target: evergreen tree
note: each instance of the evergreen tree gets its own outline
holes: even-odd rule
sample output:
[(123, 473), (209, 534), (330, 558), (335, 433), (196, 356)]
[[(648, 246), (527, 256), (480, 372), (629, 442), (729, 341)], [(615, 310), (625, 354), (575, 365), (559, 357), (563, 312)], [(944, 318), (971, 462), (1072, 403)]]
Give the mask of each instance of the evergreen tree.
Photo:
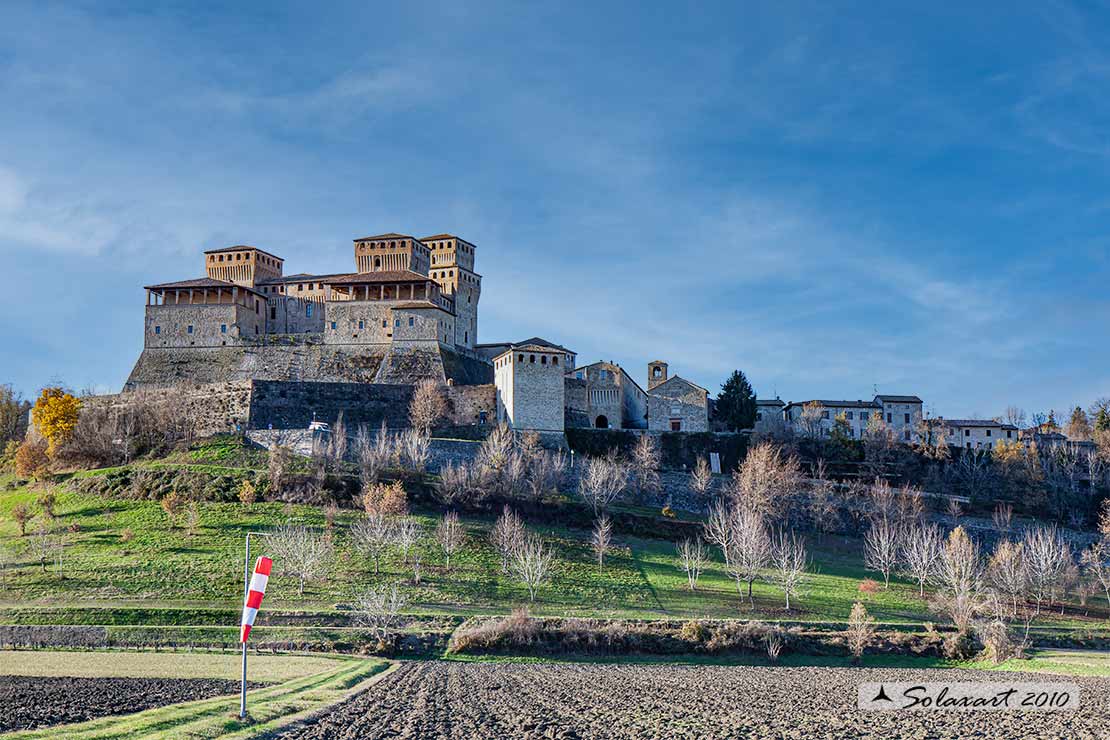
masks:
[(1066, 431), (1068, 437), (1073, 440), (1086, 440), (1090, 438), (1091, 434), (1091, 430), (1089, 420), (1087, 414), (1081, 407), (1077, 406), (1072, 413)]
[(753, 428), (755, 422), (756, 414), (756, 397), (755, 392), (742, 371), (735, 370), (723, 385), (717, 400), (717, 414), (724, 422), (730, 431)]

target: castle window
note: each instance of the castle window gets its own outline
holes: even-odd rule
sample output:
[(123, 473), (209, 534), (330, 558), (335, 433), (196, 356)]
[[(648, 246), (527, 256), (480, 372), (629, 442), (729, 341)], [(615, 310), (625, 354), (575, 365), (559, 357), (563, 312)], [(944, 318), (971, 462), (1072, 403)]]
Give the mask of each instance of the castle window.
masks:
[(383, 318), (382, 321), (382, 328), (387, 328), (387, 320)]
[(159, 326), (155, 326), (155, 330), (154, 332), (156, 335), (160, 335), (161, 331), (161, 327)]
[(313, 305), (311, 302), (306, 304), (306, 318), (311, 318), (313, 314)]
[(530, 355), (529, 358), (530, 365), (535, 363), (535, 355)]
[(464, 343), (468, 343), (468, 331), (465, 331), (464, 334)]
[(337, 322), (332, 321), (330, 325), (332, 330), (336, 330), (337, 328)]
[(558, 364), (558, 356), (553, 356), (552, 359), (552, 364), (557, 366)]
[(271, 306), (270, 309), (270, 319), (272, 320), (276, 320), (276, 306)]
[(525, 355), (522, 354), (518, 355), (518, 362), (524, 363), (524, 356)]
[(395, 319), (394, 328), (400, 328), (400, 319), (398, 318), (399, 319)]
[(220, 330), (222, 335), (227, 333), (227, 325), (225, 324), (221, 324)]
[(363, 320), (359, 320), (358, 323), (358, 329), (361, 330), (364, 328), (364, 322)]
[(187, 328), (187, 333), (189, 334), (193, 334), (194, 329), (193, 325), (188, 325)]
[(414, 317), (409, 317), (408, 322), (409, 327), (413, 327), (414, 325)]

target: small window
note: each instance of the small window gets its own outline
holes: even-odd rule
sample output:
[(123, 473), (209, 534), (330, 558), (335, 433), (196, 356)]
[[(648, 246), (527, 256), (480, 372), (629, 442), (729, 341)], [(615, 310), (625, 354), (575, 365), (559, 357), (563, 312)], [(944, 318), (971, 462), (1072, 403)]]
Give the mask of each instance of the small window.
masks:
[(524, 356), (523, 354), (519, 354), (518, 357), (518, 362), (524, 363)]
[(1012, 438), (1012, 430), (1007, 430), (1007, 438), (1010, 439)]
[(408, 326), (413, 328), (414, 324), (414, 317), (409, 317), (408, 320)]
[(558, 364), (558, 356), (553, 356), (552, 359), (552, 364), (557, 366)]
[(854, 416), (853, 412), (851, 411), (847, 411), (845, 416), (847, 420), (853, 420)]
[(965, 437), (969, 437), (970, 435), (970, 431), (969, 429), (965, 429), (964, 431)]
[(908, 413), (904, 414), (904, 423), (908, 424), (909, 422), (910, 424), (910, 415), (911, 414)]
[(188, 325), (187, 328), (187, 333), (189, 334), (193, 334), (194, 330), (194, 326), (192, 325)]
[(395, 319), (394, 328), (399, 328), (400, 326), (400, 319), (398, 318), (399, 319)]
[(161, 327), (159, 326), (155, 326), (154, 331), (154, 332), (156, 335), (160, 335), (161, 331)]
[(887, 423), (891, 423), (892, 421), (892, 416), (891, 412), (886, 414), (886, 419)]
[(822, 419), (826, 420), (830, 418), (829, 413), (827, 410), (822, 412)]
[(359, 320), (358, 323), (358, 329), (362, 330), (364, 327), (364, 322), (363, 320)]
[(330, 326), (332, 330), (336, 330), (337, 328), (337, 322), (334, 322), (334, 321), (330, 323)]
[(381, 324), (382, 322), (382, 328), (387, 328), (387, 320), (383, 318)]
[(272, 320), (276, 320), (276, 308), (275, 306), (271, 306), (270, 311), (270, 319)]
[(547, 365), (546, 356), (541, 355), (541, 364), (543, 365)]
[(227, 333), (227, 325), (225, 324), (221, 324), (220, 330), (222, 335)]
[(756, 421), (762, 421), (763, 416), (762, 413), (763, 412), (757, 412), (756, 419)]
[(535, 362), (535, 356), (534, 354), (529, 356), (529, 360), (530, 364), (534, 364)]
[(306, 318), (311, 318), (313, 314), (313, 305), (311, 302), (306, 304)]
[(988, 429), (986, 431), (986, 435), (987, 437), (991, 437), (992, 435), (992, 430)]

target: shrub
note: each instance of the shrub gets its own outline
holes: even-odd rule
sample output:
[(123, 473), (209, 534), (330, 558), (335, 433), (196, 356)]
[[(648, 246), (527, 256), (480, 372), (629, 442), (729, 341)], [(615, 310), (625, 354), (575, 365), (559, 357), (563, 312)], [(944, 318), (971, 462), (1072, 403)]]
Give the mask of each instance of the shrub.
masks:
[(18, 448), (15, 455), (15, 468), (18, 475), (25, 478), (32, 478), (40, 482), (50, 473), (50, 461), (46, 442), (40, 439), (24, 441)]
[(369, 514), (377, 514), (402, 516), (408, 513), (408, 501), (405, 489), (401, 481), (397, 480), (390, 484), (380, 483), (371, 483), (364, 488), (362, 496), (363, 509)]
[(709, 633), (705, 626), (700, 622), (696, 620), (690, 620), (683, 623), (679, 631), (679, 637), (685, 641), (699, 645), (705, 641)]
[(858, 589), (859, 593), (868, 597), (872, 596), (880, 591), (880, 585), (874, 579), (864, 579), (859, 584)]

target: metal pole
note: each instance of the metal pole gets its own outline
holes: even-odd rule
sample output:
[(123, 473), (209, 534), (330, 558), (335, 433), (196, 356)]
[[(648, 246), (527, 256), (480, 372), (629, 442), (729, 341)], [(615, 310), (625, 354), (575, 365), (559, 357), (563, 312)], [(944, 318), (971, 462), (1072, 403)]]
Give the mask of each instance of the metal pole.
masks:
[[(247, 677), (247, 645), (245, 641), (242, 644), (242, 667), (240, 707), (239, 717), (241, 720), (246, 718), (246, 699), (247, 689), (246, 685)], [(246, 536), (244, 567), (244, 606), (249, 595), (250, 573), (250, 533), (248, 532)]]

